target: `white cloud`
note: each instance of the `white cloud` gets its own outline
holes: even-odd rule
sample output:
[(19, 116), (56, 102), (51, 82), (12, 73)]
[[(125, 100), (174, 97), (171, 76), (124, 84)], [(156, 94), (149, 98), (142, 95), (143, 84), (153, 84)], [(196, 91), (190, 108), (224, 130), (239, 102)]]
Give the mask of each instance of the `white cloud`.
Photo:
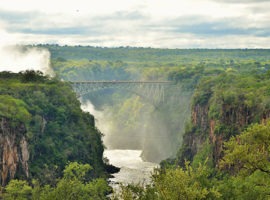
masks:
[(114, 12), (118, 10), (128, 10), (134, 6), (136, 6), (138, 1), (134, 0), (116, 0), (112, 1), (108, 0), (55, 0), (45, 0), (47, 1), (39, 0), (11, 0), (7, 1), (0, 1), (0, 8), (5, 9), (19, 11), (39, 11), (45, 13), (67, 13), (77, 15), (85, 14), (89, 14), (93, 15)]
[[(77, 44), (103, 46), (140, 46), (192, 48), (193, 47), (229, 47), (238, 45), (242, 47), (245, 42), (247, 47), (269, 47), (269, 36), (267, 35), (270, 31), (270, 15), (268, 11), (270, 7), (269, 3), (260, 4), (252, 3), (230, 3), (220, 0), (127, 0), (117, 0), (113, 1), (105, 0), (84, 0), (68, 1), (60, 0), (56, 1), (49, 0), (45, 1), (29, 0), (11, 0), (6, 2), (0, 1), (0, 22), (3, 22), (8, 33), (16, 37), (18, 43), (46, 43)], [(235, 44), (231, 44), (231, 38), (238, 38)]]

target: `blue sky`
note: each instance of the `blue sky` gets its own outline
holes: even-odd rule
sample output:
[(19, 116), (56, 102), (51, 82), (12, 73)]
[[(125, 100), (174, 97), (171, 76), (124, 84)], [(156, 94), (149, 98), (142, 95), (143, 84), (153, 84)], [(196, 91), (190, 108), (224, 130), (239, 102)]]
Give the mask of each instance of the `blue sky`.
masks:
[(53, 43), (75, 45), (110, 46), (135, 46), (169, 48), (270, 48), (270, 0), (158, 0), (75, 0), (53, 0), (40, 1), (38, 0), (10, 0), (0, 2), (0, 42), (10, 44), (18, 43), (22, 44)]

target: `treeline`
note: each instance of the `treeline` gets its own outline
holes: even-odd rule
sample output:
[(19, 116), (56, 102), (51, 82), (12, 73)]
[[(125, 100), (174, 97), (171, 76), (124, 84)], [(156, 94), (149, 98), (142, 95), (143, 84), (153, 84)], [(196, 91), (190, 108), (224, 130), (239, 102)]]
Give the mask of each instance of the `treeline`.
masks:
[(52, 60), (51, 62), (53, 69), (59, 76), (65, 80), (73, 81), (92, 80), (126, 80), (130, 79), (130, 75), (126, 70), (127, 64), (121, 61), (114, 61), (116, 62), (108, 61), (100, 61), (94, 60), (96, 61), (84, 59), (80, 60), (74, 60), (57, 58), (56, 60)]
[(75, 200), (73, 199), (82, 200), (103, 200), (108, 199), (107, 195), (112, 192), (105, 179), (99, 178), (89, 180), (89, 176), (87, 175), (93, 168), (88, 164), (80, 164), (76, 162), (69, 162), (63, 171), (63, 178), (57, 179), (55, 185), (48, 185), (50, 184), (41, 185), (38, 180), (34, 179), (30, 182), (23, 180), (19, 180), (15, 179), (11, 180), (8, 184), (2, 191), (0, 197), (7, 200), (25, 200), (29, 199), (34, 200), (64, 200)]
[(116, 61), (118, 60), (136, 62), (147, 62), (149, 61), (174, 63), (174, 61), (185, 63), (189, 63), (195, 61), (204, 61), (224, 59), (243, 60), (253, 59), (258, 61), (262, 61), (269, 60), (269, 49), (161, 49), (153, 48), (131, 47), (118, 47), (112, 48), (104, 47), (82, 46), (73, 46), (47, 45), (42, 44), (38, 45), (34, 45), (34, 47), (45, 48), (49, 50), (52, 55), (52, 60), (61, 57), (67, 59), (73, 59), (77, 60), (84, 59), (99, 60)]

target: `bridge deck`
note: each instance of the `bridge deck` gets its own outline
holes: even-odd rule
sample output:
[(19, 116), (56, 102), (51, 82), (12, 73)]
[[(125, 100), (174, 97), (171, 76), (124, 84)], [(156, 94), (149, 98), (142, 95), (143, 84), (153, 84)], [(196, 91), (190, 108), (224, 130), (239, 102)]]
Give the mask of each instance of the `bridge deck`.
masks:
[(158, 83), (173, 83), (170, 81), (135, 81), (119, 80), (114, 80), (116, 81), (112, 80), (114, 81), (70, 81), (70, 83), (75, 83), (73, 84), (80, 83), (89, 83), (87, 84), (96, 83), (111, 83), (109, 84), (118, 83), (136, 83), (140, 84), (147, 83), (145, 84), (149, 83), (153, 83), (151, 84)]

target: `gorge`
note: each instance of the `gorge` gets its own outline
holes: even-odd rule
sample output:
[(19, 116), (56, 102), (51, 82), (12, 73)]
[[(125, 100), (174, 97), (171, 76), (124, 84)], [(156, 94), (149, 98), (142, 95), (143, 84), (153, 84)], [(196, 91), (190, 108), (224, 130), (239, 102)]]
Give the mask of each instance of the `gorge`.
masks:
[[(269, 93), (269, 55), (267, 50), (172, 50), (136, 48), (121, 48), (75, 47), (48, 45), (40, 45), (34, 48), (44, 48), (51, 52), (51, 66), (57, 77), (44, 76), (41, 72), (29, 70), (18, 73), (0, 72), (0, 114), (1, 120), (0, 135), (1, 157), (1, 185), (7, 189), (0, 195), (11, 195), (9, 188), (14, 189), (17, 180), (26, 182), (17, 182), (27, 188), (26, 195), (32, 198), (39, 187), (39, 195), (45, 195), (49, 199), (58, 195), (63, 197), (70, 194), (63, 192), (68, 188), (76, 194), (87, 195), (92, 198), (96, 195), (100, 199), (104, 199), (111, 191), (104, 180), (109, 177), (108, 170), (108, 160), (117, 167), (122, 167), (122, 172), (109, 180), (113, 182), (133, 183), (144, 182), (148, 186), (134, 185), (121, 188), (119, 195), (129, 200), (130, 195), (139, 199), (163, 199), (169, 196), (173, 199), (189, 197), (196, 199), (225, 199), (231, 196), (246, 197), (257, 197), (262, 200), (267, 196), (268, 176), (268, 135), (270, 106)], [(90, 92), (78, 98), (72, 88), (70, 81), (108, 81), (115, 83), (119, 80), (148, 81), (169, 81), (174, 83), (164, 91), (164, 100), (162, 104), (154, 105), (138, 94), (112, 87)], [(160, 163), (160, 169), (155, 171), (150, 177), (153, 184), (148, 184), (150, 171)], [(265, 185), (258, 185), (258, 181), (263, 178)]]

